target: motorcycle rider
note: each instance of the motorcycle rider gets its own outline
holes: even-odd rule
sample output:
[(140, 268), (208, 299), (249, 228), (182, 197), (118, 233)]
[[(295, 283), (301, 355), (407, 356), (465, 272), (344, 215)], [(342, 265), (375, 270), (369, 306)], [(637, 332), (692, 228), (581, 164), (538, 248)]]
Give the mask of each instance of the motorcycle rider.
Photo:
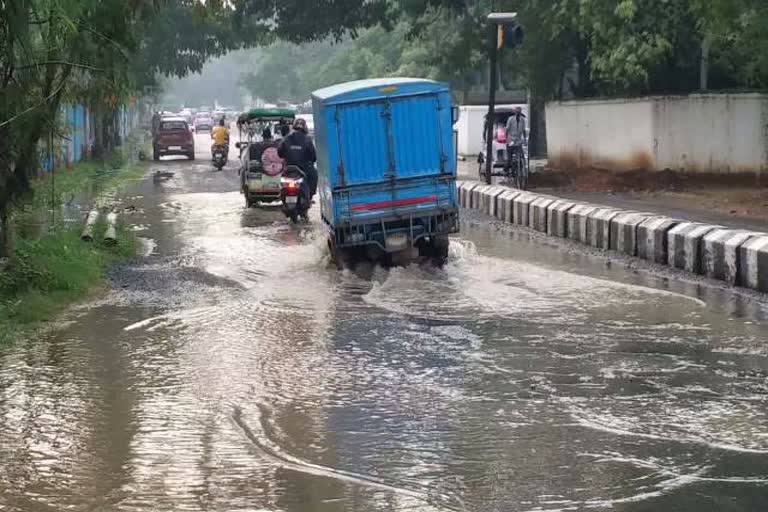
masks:
[(225, 156), (228, 156), (229, 146), (229, 130), (225, 126), (225, 122), (223, 118), (219, 120), (218, 126), (213, 127), (211, 133), (211, 137), (213, 140), (212, 151), (212, 155), (215, 153), (216, 147), (221, 147), (224, 151)]
[(306, 174), (310, 192), (310, 199), (315, 195), (317, 187), (318, 177), (317, 171), (315, 167), (316, 157), (315, 147), (311, 137), (309, 137), (307, 125), (304, 119), (299, 118), (294, 121), (293, 127), (294, 131), (287, 136), (282, 140), (278, 149), (278, 155), (285, 160), (286, 165), (293, 165), (298, 167)]

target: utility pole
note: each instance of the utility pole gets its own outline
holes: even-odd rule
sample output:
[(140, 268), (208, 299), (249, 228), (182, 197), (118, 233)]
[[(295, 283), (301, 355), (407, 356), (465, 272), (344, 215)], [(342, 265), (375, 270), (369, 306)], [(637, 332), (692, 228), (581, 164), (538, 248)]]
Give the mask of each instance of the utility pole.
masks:
[(491, 176), (493, 169), (493, 135), (497, 84), (498, 80), (498, 53), (504, 46), (512, 48), (522, 43), (524, 33), (522, 28), (517, 21), (517, 13), (492, 13), (488, 15), (489, 48), (490, 77), (488, 110), (485, 129), (486, 133), (486, 164), (485, 180), (487, 184), (491, 184)]

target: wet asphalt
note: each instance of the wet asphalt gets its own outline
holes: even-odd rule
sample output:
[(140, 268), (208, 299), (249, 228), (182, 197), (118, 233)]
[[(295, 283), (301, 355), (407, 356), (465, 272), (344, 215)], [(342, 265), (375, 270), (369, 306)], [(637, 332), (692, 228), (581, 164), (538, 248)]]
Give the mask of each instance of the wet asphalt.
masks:
[[(462, 233), (454, 238), (446, 267), (372, 268), (339, 272), (329, 263), (323, 227), (315, 207), (311, 222), (294, 226), (274, 207), (245, 209), (234, 161), (218, 173), (207, 160), (205, 135), (197, 135), (198, 160), (170, 159), (148, 165), (148, 178), (120, 190), (126, 218), (141, 239), (142, 255), (111, 270), (105, 290), (67, 312), (49, 332), (0, 348), (0, 511), (90, 510), (95, 511), (539, 511), (600, 510), (751, 511), (768, 509), (768, 307), (756, 297), (737, 294), (713, 283), (660, 272), (497, 224), (472, 212), (463, 212)], [(153, 180), (158, 169), (174, 176)]]

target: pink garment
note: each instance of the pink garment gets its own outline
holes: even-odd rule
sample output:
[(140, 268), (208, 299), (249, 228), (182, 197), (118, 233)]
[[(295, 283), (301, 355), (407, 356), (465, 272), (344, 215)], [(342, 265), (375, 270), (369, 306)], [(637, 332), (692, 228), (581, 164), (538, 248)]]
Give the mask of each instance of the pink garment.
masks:
[(507, 138), (506, 135), (506, 131), (504, 127), (497, 127), (496, 132), (496, 141), (500, 143), (506, 143)]
[(276, 147), (272, 146), (264, 150), (261, 158), (263, 170), (268, 176), (276, 176), (282, 173), (284, 165), (283, 159), (278, 156), (278, 152)]

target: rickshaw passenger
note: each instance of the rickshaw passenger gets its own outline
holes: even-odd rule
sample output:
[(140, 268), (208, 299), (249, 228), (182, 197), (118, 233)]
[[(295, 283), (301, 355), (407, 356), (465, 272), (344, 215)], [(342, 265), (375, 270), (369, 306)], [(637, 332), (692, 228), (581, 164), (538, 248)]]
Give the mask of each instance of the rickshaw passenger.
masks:
[(264, 128), (262, 131), (262, 140), (253, 144), (249, 145), (249, 160), (254, 161), (261, 162), (262, 155), (265, 150), (270, 147), (275, 147), (275, 142), (272, 138), (272, 134), (270, 128)]

